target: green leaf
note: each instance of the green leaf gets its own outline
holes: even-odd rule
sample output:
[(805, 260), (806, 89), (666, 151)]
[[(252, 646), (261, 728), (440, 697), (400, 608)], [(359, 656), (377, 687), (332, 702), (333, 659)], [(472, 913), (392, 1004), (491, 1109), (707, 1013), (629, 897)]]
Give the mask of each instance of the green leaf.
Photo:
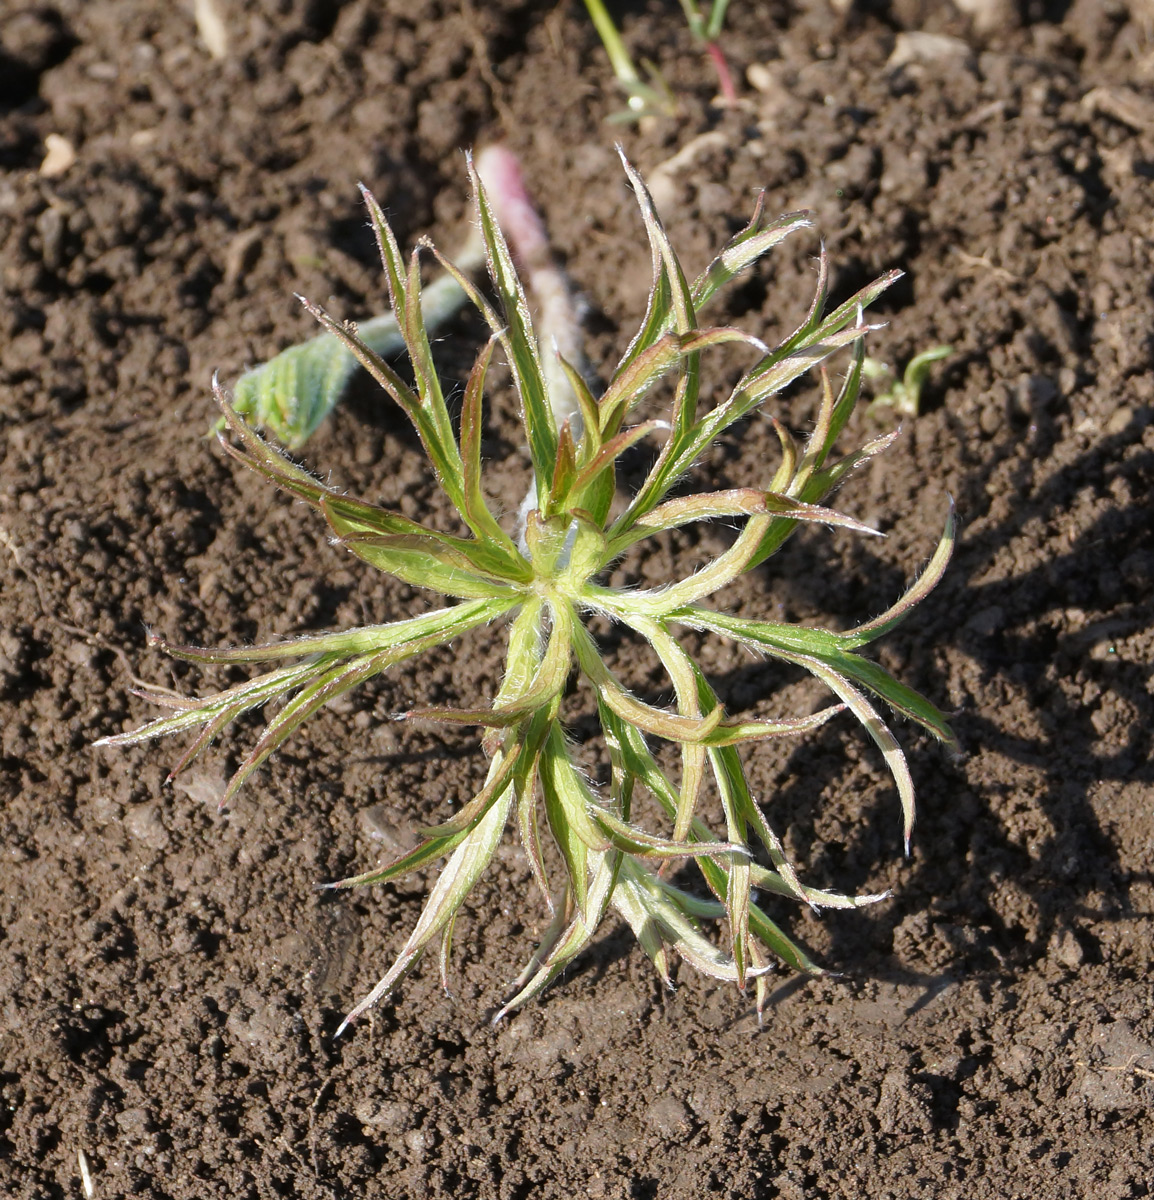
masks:
[(570, 515), (574, 518), (565, 542), (568, 547), (568, 564), (560, 571), (560, 578), (567, 580), (577, 589), (581, 588), (586, 580), (601, 571), (610, 558), (604, 534), (600, 525), (591, 514), (578, 509), (570, 509)]
[(572, 656), (571, 635), (572, 615), (564, 605), (550, 606), (554, 621), (545, 652), (533, 670), (532, 678), (511, 697), (488, 708), (459, 709), (430, 706), (416, 707), (398, 715), (399, 719), (431, 719), (465, 724), (501, 727), (519, 723), (548, 705), (562, 694), (570, 672)]
[(362, 199), (368, 211), (385, 274), (391, 307), (399, 327), (403, 327), (406, 321), (408, 302), (407, 277), (403, 257), (391, 226), (375, 197), (362, 183), (360, 189)]
[[(703, 711), (693, 663), (685, 651), (661, 622), (634, 616), (630, 623), (650, 642), (673, 682), (680, 718), (689, 721), (701, 721)], [(715, 700), (704, 709), (710, 712), (709, 722), (713, 725), (705, 737), (681, 744), (682, 773), (673, 834), (674, 841), (683, 841), (690, 831), (704, 776), (705, 764), (705, 745), (719, 727), (722, 708)]]
[[(233, 686), (226, 690), (198, 700), (193, 699), (175, 715), (155, 719), (139, 729), (102, 738), (92, 744), (96, 746), (127, 746), (217, 721), (222, 716), (226, 718), (217, 731), (243, 713), (293, 689), (309, 678), (324, 671), (334, 659), (328, 657), (290, 666)], [(155, 699), (147, 694), (146, 699)]]
[(593, 395), (585, 378), (564, 356), (558, 354), (558, 360), (577, 402), (581, 420), (582, 439), (582, 448), (581, 461), (587, 461), (601, 446), (600, 411), (597, 400)]
[(574, 631), (574, 647), (581, 668), (589, 677), (607, 706), (624, 720), (647, 732), (671, 741), (704, 744), (720, 724), (723, 711), (719, 706), (705, 717), (690, 717), (649, 705), (629, 693), (614, 677), (597, 652), (591, 638), (583, 628), (579, 626)]
[(741, 273), (796, 231), (813, 227), (812, 213), (794, 212), (779, 217), (763, 228), (761, 224), (765, 208), (765, 196), (763, 191), (758, 196), (753, 216), (745, 228), (731, 240), (692, 285), (691, 296), (698, 312), (719, 292)]
[(784, 425), (775, 417), (769, 417), (782, 449), (782, 461), (771, 482), (768, 490), (777, 493), (787, 493), (795, 474), (798, 460), (798, 450), (796, 442)]
[(408, 301), (401, 325), (422, 408), (428, 414), (436, 435), (436, 443), (449, 462), (456, 456), (456, 466), (459, 475), (461, 467), (451, 423), (433, 358), (421, 305), (420, 251), (417, 247), (410, 256), (407, 286)]
[(899, 435), (896, 431), (870, 440), (862, 447), (812, 475), (804, 489), (807, 499), (814, 500), (827, 494), (842, 483), (849, 474), (855, 471), (892, 445)]
[(895, 382), (888, 392), (877, 396), (869, 406), (869, 411), (873, 412), (882, 407), (891, 407), (899, 414), (917, 418), (920, 412), (921, 392), (929, 376), (932, 365), (951, 356), (953, 349), (950, 345), (939, 345), (922, 352), (911, 359), (907, 365), (901, 380)]
[(514, 565), (513, 569), (531, 573), (526, 563), (523, 569), (516, 566), (522, 560), (512, 541), (496, 520), (484, 499), (481, 486), (482, 469), (481, 462), (482, 418), (484, 383), (496, 340), (492, 335), (476, 360), (466, 385), (462, 407), (460, 436), (463, 477), (463, 516), (479, 542), (501, 550), (504, 557)]
[(641, 858), (674, 859), (704, 855), (713, 856), (735, 852), (745, 853), (745, 847), (727, 842), (674, 840), (649, 833), (615, 815), (602, 807), (591, 805), (594, 820), (614, 847), (623, 852)]
[(721, 433), (754, 410), (771, 394), (778, 391), (841, 348), (864, 336), (870, 326), (830, 332), (823, 339), (805, 343), (786, 355), (779, 348), (744, 376), (728, 399), (680, 434), (675, 417), (675, 430), (638, 492), (610, 531), (611, 542), (660, 502), (674, 483)]
[(202, 663), (231, 663), (262, 662), (311, 656), (330, 655), (345, 657), (382, 650), (420, 639), (429, 634), (439, 633), (445, 642), (498, 617), (510, 609), (518, 601), (475, 600), (382, 625), (362, 627), (336, 633), (313, 635), (247, 647), (201, 648), (170, 643), (155, 635), (149, 635), (149, 644), (178, 659)]
[(597, 452), (569, 482), (570, 493), (579, 495), (592, 486), (601, 475), (610, 472), (617, 459), (630, 448), (656, 430), (670, 428), (665, 421), (648, 421), (618, 433), (602, 444)]
[(425, 827), (420, 830), (422, 836), (430, 839), (450, 837), (462, 833), (466, 833), (475, 826), (511, 783), (523, 748), (521, 744), (515, 743), (500, 752), (491, 762), (487, 780), (482, 789), (449, 820), (434, 826)]
[[(619, 747), (624, 763), (649, 790), (671, 818), (677, 815), (679, 800), (677, 792), (661, 772), (649, 751), (640, 732), (619, 719), (599, 701), (599, 709), (606, 737)], [(750, 931), (782, 959), (798, 970), (820, 974), (820, 970), (755, 904), (750, 903)], [(796, 889), (778, 875), (751, 863), (750, 876), (752, 885), (786, 896), (797, 896)], [(709, 857), (697, 857), (695, 861), (714, 895), (725, 896), (728, 888), (725, 868)], [(860, 900), (841, 903), (847, 898), (803, 887), (804, 899), (812, 905), (846, 907), (882, 898), (865, 897)], [(702, 916), (716, 916), (718, 912), (706, 903), (682, 900), (682, 906)], [(700, 840), (710, 840), (709, 831), (699, 819), (691, 822), (689, 837)]]
[(474, 192), (474, 200), (487, 253), (491, 280), (501, 301), (505, 320), (498, 331), (522, 405), (522, 416), (538, 486), (538, 504), (544, 507), (551, 482), (551, 472), (556, 455), (557, 431), (554, 422), (527, 302), (504, 237), (495, 219), (483, 185), (468, 155), (467, 165)]
[(233, 387), (232, 404), (235, 410), (258, 427), (266, 430), (292, 451), (303, 446), (337, 404), (357, 366), (357, 360), (339, 340), (326, 333), (304, 343), (289, 347), (267, 362), (243, 374)]
[(626, 860), (622, 865), (612, 906), (623, 915), (640, 939), (639, 929), (650, 921), (657, 926), (661, 934), (677, 952), (701, 972), (715, 978), (744, 985), (746, 981), (770, 969), (766, 967), (739, 972), (733, 960), (706, 938), (686, 912), (674, 900), (667, 889), (639, 864)]
[(769, 352), (760, 340), (742, 330), (731, 327), (717, 327), (704, 330), (692, 330), (683, 334), (669, 333), (635, 357), (620, 365), (599, 403), (601, 436), (610, 438), (617, 433), (625, 417), (661, 378), (688, 356), (714, 346), (729, 344), (743, 344), (751, 346), (765, 354)]
[(286, 704), (269, 723), (247, 758), (233, 775), (226, 790), (223, 803), (227, 804), (254, 770), (259, 766), (317, 711), (343, 694), (394, 665), (444, 642), (444, 638), (439, 632), (424, 639), (340, 663), (313, 680)]
[(224, 444), (230, 455), (323, 513), (339, 538), (355, 533), (389, 536), (414, 536), (432, 540), (452, 551), (459, 561), (468, 560), (473, 569), (490, 574), (500, 582), (530, 579), (531, 571), (511, 545), (495, 544), (490, 540), (468, 540), (441, 534), (391, 511), (344, 496), (322, 484), (275, 449), (263, 442), (225, 406), (225, 413), (230, 428), (242, 442), (244, 450)]
[(647, 186), (642, 178), (633, 168), (619, 146), (618, 154), (635, 194), (655, 260), (659, 260), (670, 287), (670, 300), (676, 333), (685, 334), (697, 328), (697, 322), (693, 299), (678, 258), (666, 234)]
[(420, 398), (407, 387), (389, 364), (359, 339), (354, 331), (336, 320), (316, 305), (302, 299), (303, 305), (326, 330), (339, 340), (403, 410), (415, 428), (440, 485), (459, 512), (464, 513), (462, 467), (456, 443), (452, 437), (443, 439), (438, 417), (423, 405)]
[(896, 784), (903, 813), (905, 851), (908, 856), (915, 817), (915, 803), (914, 786), (904, 754), (893, 735), (866, 699), (842, 675), (815, 660), (810, 664), (804, 664), (835, 692), (862, 724), (881, 752)]
[(509, 786), (489, 809), (476, 826), (457, 843), (449, 860), (439, 874), (417, 924), (391, 968), (372, 990), (346, 1017), (334, 1036), (338, 1036), (354, 1021), (385, 998), (411, 968), (426, 945), (441, 933), (452, 919), (490, 861), (500, 839), (513, 800), (513, 789)]
[(844, 710), (843, 705), (834, 705), (809, 716), (801, 717), (786, 717), (768, 721), (758, 720), (739, 720), (721, 723), (718, 727), (706, 740), (704, 744), (711, 747), (721, 747), (732, 746), (742, 742), (772, 738), (797, 736), (813, 731)]
[(577, 474), (577, 451), (570, 424), (567, 420), (562, 426), (558, 436), (556, 456), (550, 476), (549, 496), (544, 511), (545, 518), (564, 512), (569, 494), (573, 489)]
[(953, 502), (951, 498), (944, 530), (937, 547), (928, 564), (911, 587), (903, 595), (900, 600), (876, 618), (860, 625), (840, 636), (843, 643), (849, 646), (863, 645), (890, 631), (908, 616), (911, 610), (922, 602), (941, 580), (952, 554), (956, 539), (956, 529)]
[(385, 866), (334, 882), (318, 885), (324, 889), (341, 890), (390, 882), (412, 873), (449, 854), (467, 835), (467, 830), (429, 838), (415, 848)]
[[(819, 909), (824, 907), (844, 909), (865, 907), (890, 898), (892, 892), (872, 893), (853, 897), (802, 885), (802, 897), (812, 908)], [(796, 888), (775, 871), (769, 870), (755, 863), (751, 867), (751, 881), (754, 887), (788, 898), (797, 898)]]
[(452, 561), (489, 576), (497, 583), (528, 582), (532, 579), (532, 570), (511, 544), (499, 543), (495, 545), (489, 539), (466, 539), (440, 533), (380, 507), (360, 502), (326, 489), (321, 498), (320, 507), (335, 535), (346, 542), (360, 536), (411, 537), (435, 543), (445, 549)]
[(853, 344), (850, 366), (836, 400), (833, 396), (827, 373), (823, 367), (823, 401), (819, 414), (819, 419), (808, 441), (804, 458), (798, 473), (798, 487), (804, 487), (813, 471), (824, 465), (856, 404), (859, 395), (865, 356), (864, 338)]
[(694, 628), (711, 630), (767, 652), (776, 657), (813, 669), (811, 663), (820, 661), (825, 669), (860, 683), (890, 704), (894, 709), (911, 718), (949, 746), (954, 744), (953, 736), (943, 716), (929, 701), (896, 680), (878, 664), (852, 653), (851, 647), (855, 644), (852, 633), (843, 641), (842, 636), (821, 630), (787, 626), (766, 622), (757, 622), (699, 608), (679, 610), (668, 615), (668, 619)]
[(550, 731), (541, 755), (539, 769), (546, 815), (550, 830), (565, 863), (569, 884), (579, 911), (587, 911), (588, 867), (588, 852), (609, 850), (609, 840), (594, 820), (590, 810), (596, 805), (591, 790), (572, 764), (559, 726), (554, 724)]
[(876, 530), (850, 517), (827, 508), (802, 502), (782, 494), (743, 488), (680, 497), (663, 503), (640, 518), (635, 526), (612, 543), (611, 552), (614, 556), (633, 543), (656, 532), (676, 528), (695, 521), (742, 516), (769, 515), (795, 521), (808, 521), (846, 528), (873, 536), (883, 536)]
[(795, 971), (813, 976), (821, 976), (827, 973), (809, 958), (801, 948), (791, 939), (755, 904), (751, 904), (749, 910), (749, 922), (750, 932), (769, 948), (771, 952)]
[(555, 920), (555, 928), (551, 927), (518, 982), (518, 990), (502, 1007), (493, 1018), (493, 1025), (538, 994), (554, 980), (588, 945), (605, 915), (614, 890), (621, 859), (620, 854), (612, 851), (604, 854), (590, 853), (592, 878), (588, 889), (585, 910), (575, 905), (567, 924), (565, 910), (559, 911)]
[(508, 580), (485, 572), (464, 553), (446, 544), (443, 538), (413, 535), (385, 535), (353, 534), (341, 538), (341, 544), (371, 565), (412, 585), (431, 589), (443, 595), (469, 599), (504, 598), (515, 604), (518, 594)]
[(559, 700), (554, 700), (549, 706), (535, 713), (529, 724), (525, 737), (525, 746), (519, 758), (514, 777), (514, 784), (517, 801), (517, 818), (522, 846), (528, 859), (533, 876), (550, 911), (555, 911), (541, 852), (536, 804), (536, 790), (540, 773), (540, 761), (543, 748), (557, 719)]

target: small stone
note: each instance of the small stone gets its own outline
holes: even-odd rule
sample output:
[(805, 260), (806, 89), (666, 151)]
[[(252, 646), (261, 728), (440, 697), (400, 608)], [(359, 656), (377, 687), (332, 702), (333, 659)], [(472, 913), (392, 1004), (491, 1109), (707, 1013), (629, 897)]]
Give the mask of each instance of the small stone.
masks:
[(978, 421), (980, 429), (988, 436), (994, 435), (1001, 429), (1003, 422), (1003, 412), (999, 399), (991, 395), (982, 406)]
[(768, 92), (775, 84), (774, 78), (767, 65), (760, 63), (753, 63), (747, 68), (746, 75), (748, 83), (756, 90), (760, 92)]
[(260, 255), (263, 241), (263, 236), (259, 228), (253, 228), (239, 232), (232, 238), (225, 252), (224, 283), (232, 288), (242, 282), (244, 278), (252, 269)]
[(381, 843), (385, 849), (391, 852), (400, 852), (407, 842), (406, 829), (394, 807), (390, 804), (378, 803), (359, 810), (357, 817), (358, 826), (362, 835), (372, 841)]
[(962, 63), (972, 57), (973, 52), (966, 42), (954, 37), (917, 31), (898, 33), (894, 47), (886, 66), (888, 70), (893, 71), (912, 63), (924, 64), (945, 62)]
[(954, 0), (955, 7), (969, 18), (976, 33), (988, 33), (1010, 26), (1014, 19), (1016, 6), (1007, 0)]
[(183, 794), (195, 804), (217, 807), (224, 796), (227, 785), (227, 780), (223, 770), (201, 767), (174, 780), (174, 790)]
[(434, 1147), (435, 1141), (434, 1135), (428, 1131), (418, 1130), (412, 1130), (404, 1136), (403, 1141), (411, 1156), (418, 1161), (423, 1160), (428, 1151)]
[(692, 1120), (688, 1109), (682, 1102), (672, 1095), (664, 1095), (650, 1104), (645, 1114), (645, 1122), (666, 1138), (680, 1138), (692, 1127)]
[(194, 17), (201, 40), (213, 58), (222, 59), (226, 57), (229, 51), (229, 39), (228, 30), (216, 0), (195, 0), (194, 9)]
[(40, 165), (39, 173), (46, 178), (56, 178), (65, 174), (76, 163), (77, 155), (71, 141), (60, 135), (51, 132), (45, 139), (46, 154)]
[(159, 850), (167, 847), (169, 835), (161, 820), (157, 805), (151, 802), (132, 807), (124, 816), (124, 826), (130, 836), (152, 849)]
[(1071, 970), (1076, 970), (1083, 965), (1085, 958), (1085, 952), (1075, 933), (1070, 928), (1055, 933), (1051, 939), (1049, 946), (1049, 957), (1061, 965)]
[(150, 1115), (147, 1109), (139, 1107), (127, 1109), (118, 1114), (115, 1119), (117, 1125), (126, 1136), (133, 1137), (139, 1137), (147, 1133), (151, 1128), (152, 1123)]
[(933, 1096), (929, 1085), (924, 1081), (913, 1078), (902, 1069), (894, 1069), (887, 1073), (883, 1080), (876, 1115), (882, 1132), (889, 1134), (898, 1133), (931, 1132), (933, 1128)]
[(1058, 385), (1050, 377), (1040, 374), (1031, 374), (1022, 376), (1013, 392), (1013, 406), (1016, 414), (1028, 418), (1049, 408), (1059, 391)]
[(992, 636), (1003, 627), (1005, 620), (1004, 610), (999, 606), (993, 605), (981, 608), (966, 621), (965, 627), (967, 631), (972, 632), (984, 637)]
[(1031, 1048), (1021, 1043), (1013, 1043), (1003, 1052), (999, 1052), (996, 1057), (996, 1064), (1000, 1072), (1020, 1087), (1026, 1087), (1037, 1074), (1039, 1054)]
[(409, 1128), (413, 1123), (411, 1107), (399, 1101), (374, 1099), (361, 1102), (354, 1110), (354, 1114), (363, 1127), (372, 1130), (382, 1130), (396, 1132)]
[(0, 629), (0, 691), (16, 683), (22, 676), (30, 661), (30, 648), (20, 636), (9, 630)]
[(77, 667), (91, 667), (96, 657), (96, 650), (85, 641), (75, 641), (65, 650), (64, 655), (68, 662)]

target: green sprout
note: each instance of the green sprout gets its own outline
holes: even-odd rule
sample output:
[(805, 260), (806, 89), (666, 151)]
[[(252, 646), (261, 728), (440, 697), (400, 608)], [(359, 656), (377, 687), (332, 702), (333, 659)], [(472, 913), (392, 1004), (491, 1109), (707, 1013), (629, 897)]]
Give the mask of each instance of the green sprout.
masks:
[[(878, 396), (869, 404), (867, 411), (871, 414), (882, 408), (889, 408), (902, 415), (916, 417), (920, 414), (921, 391), (928, 379), (932, 365), (949, 357), (954, 352), (950, 345), (938, 345), (918, 354), (909, 361), (900, 380), (895, 380), (888, 391)], [(867, 356), (863, 364), (863, 373), (868, 380), (883, 379), (893, 373), (888, 364)]]
[[(442, 978), (446, 979), (455, 918), (512, 820), (552, 919), (498, 1018), (539, 993), (587, 946), (610, 909), (626, 921), (668, 985), (671, 950), (710, 976), (755, 989), (760, 1013), (775, 959), (811, 974), (821, 971), (764, 910), (758, 894), (793, 898), (817, 909), (859, 907), (883, 896), (849, 897), (802, 883), (748, 783), (740, 749), (745, 743), (804, 734), (847, 711), (879, 748), (897, 786), (907, 850), (914, 817), (914, 788), (903, 752), (874, 705), (875, 698), (949, 744), (952, 736), (940, 711), (860, 651), (899, 623), (940, 580), (953, 544), (952, 516), (927, 567), (904, 595), (884, 613), (843, 632), (730, 615), (705, 601), (768, 559), (803, 522), (874, 532), (821, 503), (850, 473), (891, 443), (889, 434), (840, 457), (832, 453), (860, 393), (866, 333), (862, 311), (899, 277), (891, 271), (825, 315), (828, 269), (823, 251), (814, 300), (801, 326), (773, 349), (737, 327), (699, 325), (699, 316), (726, 285), (812, 219), (802, 212), (766, 221), (763, 205), (693, 283), (688, 282), (641, 177), (624, 161), (652, 252), (653, 283), (640, 327), (599, 398), (569, 359), (543, 350), (493, 202), (470, 159), (469, 169), (495, 306), (460, 269), (429, 247), (493, 332), (468, 377), (455, 423), (434, 365), (421, 302), (419, 246), (406, 263), (380, 206), (364, 191), (414, 380), (412, 387), (352, 330), (306, 302), (325, 330), (371, 373), (413, 424), (435, 476), (468, 534), (448, 534), (327, 487), (257, 435), (217, 388), (226, 427), (219, 440), (230, 456), (320, 512), (339, 544), (382, 571), (450, 598), (446, 607), (389, 623), (242, 648), (212, 650), (152, 641), (175, 657), (198, 663), (270, 663), (268, 672), (204, 698), (181, 701), (159, 690), (148, 697), (176, 710), (134, 731), (102, 739), (120, 746), (185, 731), (197, 732), (173, 771), (180, 771), (242, 713), (283, 700), (229, 783), (222, 804), (321, 707), (396, 664), (500, 620), (508, 630), (504, 679), (491, 702), (457, 708), (416, 705), (396, 717), (480, 726), (490, 766), (480, 790), (406, 855), (326, 887), (343, 888), (392, 881), (444, 859), (422, 913), (391, 967), (340, 1028), (389, 995), (428, 947), (439, 943)], [(850, 350), (849, 372), (836, 395), (823, 367), (818, 420), (803, 445), (774, 420), (782, 457), (767, 485), (693, 494), (677, 487), (708, 447), (772, 396), (844, 347)], [(678, 628), (716, 634), (815, 676), (837, 700), (819, 711), (762, 719), (727, 713), (706, 676), (675, 635)], [(504, 528), (483, 497), (481, 452), (485, 380), (498, 345), (512, 375), (534, 478), (516, 528)], [(629, 546), (692, 522), (744, 521), (730, 547), (693, 575), (650, 589), (608, 586), (605, 573)], [(589, 626), (590, 617), (617, 624), (649, 644), (668, 675), (676, 704), (666, 708), (633, 694), (610, 668)], [(575, 670), (593, 694), (609, 765), (607, 783), (595, 784), (578, 765), (567, 737), (563, 709)], [(755, 360), (726, 397), (703, 404), (703, 359), (723, 344), (753, 351)], [(629, 497), (617, 497), (617, 465), (624, 452), (656, 433), (664, 440), (641, 485)], [(659, 381), (672, 378), (674, 389), (666, 419), (629, 420)], [(667, 866), (689, 858), (705, 886), (697, 892), (672, 881)], [(709, 775), (723, 811), (723, 827), (710, 828), (700, 810)], [(650, 738), (679, 747), (680, 771), (661, 767)], [(550, 358), (570, 390), (562, 406), (550, 386)], [(646, 828), (637, 813), (642, 803), (664, 815), (661, 829)], [(559, 866), (546, 871), (545, 837), (552, 840)], [(724, 919), (724, 936), (710, 937), (703, 922)]]
[[(628, 97), (628, 109), (609, 118), (618, 123), (640, 120), (647, 117), (667, 117), (677, 114), (677, 100), (658, 68), (648, 59), (642, 60), (645, 77), (638, 71), (619, 31), (602, 0), (585, 0), (587, 10), (605, 49), (618, 82)], [(697, 0), (680, 0), (692, 35), (713, 63), (722, 97), (727, 104), (736, 102), (736, 90), (727, 61), (718, 41), (729, 0), (712, 0), (708, 14), (703, 13)]]

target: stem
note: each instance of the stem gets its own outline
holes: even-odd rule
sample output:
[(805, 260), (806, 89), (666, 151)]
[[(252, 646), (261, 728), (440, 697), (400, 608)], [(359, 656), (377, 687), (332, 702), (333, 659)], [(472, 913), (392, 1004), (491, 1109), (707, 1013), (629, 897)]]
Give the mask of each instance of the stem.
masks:
[(630, 98), (630, 108), (638, 108), (634, 101), (641, 78), (626, 48), (623, 40), (601, 0), (585, 0), (586, 7), (605, 48), (616, 77)]
[(735, 85), (724, 53), (716, 41), (709, 41), (706, 45), (706, 52), (712, 62), (718, 77), (720, 91), (726, 105), (734, 105), (737, 101), (737, 95)]
[[(476, 166), (497, 219), (523, 271), (528, 287), (536, 302), (542, 367), (548, 396), (557, 429), (568, 423), (575, 442), (580, 440), (584, 427), (580, 407), (574, 390), (558, 358), (562, 356), (587, 379), (594, 375), (584, 351), (580, 317), (568, 275), (556, 264), (547, 230), (529, 195), (517, 156), (503, 145), (487, 146), (477, 157)], [(524, 554), (524, 529), (529, 511), (536, 507), (536, 483), (533, 479), (519, 509), (517, 536)], [(586, 0), (595, 21), (594, 8), (600, 0)]]

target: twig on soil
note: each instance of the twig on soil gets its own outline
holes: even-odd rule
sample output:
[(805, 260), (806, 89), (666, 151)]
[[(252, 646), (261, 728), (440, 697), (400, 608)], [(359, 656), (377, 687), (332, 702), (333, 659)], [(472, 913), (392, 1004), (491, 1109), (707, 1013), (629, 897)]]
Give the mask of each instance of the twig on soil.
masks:
[(1082, 98), (1081, 105), (1090, 112), (1104, 115), (1140, 133), (1154, 131), (1154, 104), (1132, 89), (1124, 87), (1097, 87), (1086, 93)]
[(313, 1173), (319, 1181), (320, 1177), (317, 1148), (316, 1121), (322, 1099), (325, 1093), (332, 1084), (334, 1073), (330, 1073), (321, 1084), (316, 1093), (310, 1107), (309, 1126), (309, 1137), (310, 1153)]
[(461, 10), (468, 32), (472, 48), (474, 61), (481, 77), (488, 89), (494, 107), (506, 132), (510, 133), (517, 129), (519, 122), (503, 97), (503, 88), (491, 65), (492, 60), (485, 37), (471, 0), (462, 0)]
[(964, 251), (960, 247), (954, 246), (952, 251), (956, 257), (960, 259), (963, 266), (968, 269), (968, 273), (974, 275), (984, 271), (1007, 282), (1019, 282), (1021, 278), (1007, 269), (991, 262), (987, 255), (977, 256)]
[(87, 1200), (94, 1200), (96, 1193), (90, 1172), (87, 1158), (83, 1149), (78, 1147), (77, 1157), (84, 1194)]
[(219, 60), (227, 57), (229, 49), (229, 39), (227, 27), (215, 0), (195, 0), (194, 15), (199, 35), (212, 57)]
[(713, 130), (697, 135), (674, 154), (657, 165), (650, 174), (648, 181), (650, 192), (659, 213), (665, 213), (673, 206), (676, 194), (675, 186), (673, 181), (675, 176), (695, 166), (702, 156), (712, 150), (726, 148), (729, 139), (721, 131)]
[(1132, 1055), (1128, 1062), (1122, 1065), (1116, 1065), (1110, 1066), (1092, 1063), (1081, 1059), (1075, 1061), (1075, 1065), (1090, 1070), (1106, 1073), (1130, 1073), (1145, 1079), (1154, 1081), (1154, 1071), (1134, 1065), (1140, 1060), (1151, 1057), (1149, 1054), (1141, 1053)]

